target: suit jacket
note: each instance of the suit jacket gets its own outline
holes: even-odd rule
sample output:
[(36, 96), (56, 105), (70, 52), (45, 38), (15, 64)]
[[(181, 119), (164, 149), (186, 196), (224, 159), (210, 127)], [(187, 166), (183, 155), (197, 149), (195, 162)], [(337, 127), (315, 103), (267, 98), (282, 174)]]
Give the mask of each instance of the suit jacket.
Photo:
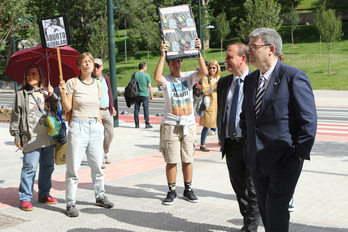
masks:
[[(220, 135), (219, 133), (222, 153), (222, 159), (226, 153), (224, 144), (225, 136), (227, 132), (225, 131), (226, 123), (226, 112), (227, 108), (230, 103), (227, 102), (227, 97), (230, 90), (230, 87), (233, 80), (233, 74), (226, 76), (219, 79), (217, 90), (218, 106), (218, 112), (220, 116)], [(251, 73), (251, 71), (249, 68), (249, 73)]]
[(310, 152), (315, 139), (317, 124), (317, 119), (316, 108), (313, 94), (309, 79), (305, 73), (300, 70), (282, 63), (278, 61), (269, 80), (269, 83), (262, 101), (259, 117), (255, 118), (254, 104), (260, 71), (257, 70), (247, 76), (244, 83), (244, 99), (240, 121), (240, 126), (242, 130), (242, 135), (245, 140), (244, 156), (247, 167), (251, 170), (255, 170), (258, 166), (269, 172), (279, 170), (284, 162), (290, 161), (291, 158), (297, 157), (310, 160)]

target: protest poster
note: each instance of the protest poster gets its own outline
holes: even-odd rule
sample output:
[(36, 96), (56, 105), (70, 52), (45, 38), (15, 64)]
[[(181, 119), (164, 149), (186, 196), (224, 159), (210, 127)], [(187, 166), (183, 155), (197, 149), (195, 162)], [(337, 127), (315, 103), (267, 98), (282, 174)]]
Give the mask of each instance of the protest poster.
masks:
[(66, 15), (58, 15), (60, 16), (56, 16), (47, 18), (39, 19), (38, 21), (40, 33), (42, 48), (50, 48), (66, 46), (71, 44), (71, 39), (68, 21)]
[(187, 4), (181, 5), (169, 7), (159, 7), (160, 24), (163, 42), (168, 46), (167, 56), (167, 60), (173, 60), (191, 58), (195, 57), (199, 57), (199, 50), (195, 46), (196, 39), (198, 38), (196, 28), (196, 26), (192, 12), (191, 5)]

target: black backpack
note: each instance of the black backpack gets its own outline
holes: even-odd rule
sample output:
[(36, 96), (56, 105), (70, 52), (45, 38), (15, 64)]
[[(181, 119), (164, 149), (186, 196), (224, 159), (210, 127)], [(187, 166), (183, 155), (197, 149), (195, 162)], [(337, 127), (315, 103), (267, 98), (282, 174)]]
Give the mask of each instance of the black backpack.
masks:
[(136, 82), (135, 77), (135, 73), (133, 73), (132, 78), (128, 85), (125, 88), (124, 95), (126, 102), (128, 108), (130, 108), (130, 106), (134, 104), (135, 100), (135, 97), (137, 97), (139, 93), (138, 83)]

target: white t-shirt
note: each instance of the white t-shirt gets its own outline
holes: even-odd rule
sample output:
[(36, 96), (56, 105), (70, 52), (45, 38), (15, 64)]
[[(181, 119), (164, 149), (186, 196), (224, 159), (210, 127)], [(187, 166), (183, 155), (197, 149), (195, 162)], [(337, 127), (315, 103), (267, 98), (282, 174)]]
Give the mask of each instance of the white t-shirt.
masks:
[(164, 114), (162, 120), (162, 124), (176, 125), (180, 125), (179, 120), (174, 120), (173, 117), (168, 117), (168, 113), (170, 115), (178, 116), (175, 118), (185, 118), (188, 125), (193, 125), (196, 123), (195, 121), (193, 105), (193, 86), (196, 82), (196, 77), (197, 71), (193, 71), (189, 72), (182, 72), (180, 77), (172, 77), (170, 74), (161, 76), (165, 79), (161, 87), (160, 85), (161, 91), (162, 89), (165, 104), (164, 109)]
[(99, 109), (99, 100), (103, 95), (103, 90), (101, 85), (95, 78), (91, 84), (87, 84), (83, 82), (78, 78), (77, 78), (75, 86), (74, 79), (73, 77), (67, 81), (66, 86), (66, 94), (73, 94), (72, 113), (72, 117), (92, 117), (97, 118)]

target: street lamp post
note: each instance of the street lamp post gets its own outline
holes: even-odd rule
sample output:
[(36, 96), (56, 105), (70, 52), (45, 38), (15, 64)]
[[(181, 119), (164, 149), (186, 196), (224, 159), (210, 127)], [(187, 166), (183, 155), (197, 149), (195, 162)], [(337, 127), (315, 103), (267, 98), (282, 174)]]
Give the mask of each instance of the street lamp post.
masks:
[(127, 33), (126, 20), (125, 21), (125, 61), (127, 64), (127, 41), (126, 43)]
[[(202, 33), (201, 18), (201, 0), (199, 0), (198, 3), (198, 9), (199, 13), (198, 11), (199, 17), (199, 37), (200, 39), (202, 44)], [(202, 53), (202, 45), (201, 48), (200, 52)]]
[[(109, 56), (109, 70), (111, 86), (114, 100), (114, 106), (116, 111), (118, 112), (118, 108), (117, 89), (116, 66), (116, 62), (115, 43), (114, 28), (113, 7), (113, 1), (111, 0), (107, 0), (107, 10), (108, 26)], [(119, 126), (118, 113), (117, 114), (114, 118), (113, 116), (114, 122), (114, 127), (118, 127)]]

